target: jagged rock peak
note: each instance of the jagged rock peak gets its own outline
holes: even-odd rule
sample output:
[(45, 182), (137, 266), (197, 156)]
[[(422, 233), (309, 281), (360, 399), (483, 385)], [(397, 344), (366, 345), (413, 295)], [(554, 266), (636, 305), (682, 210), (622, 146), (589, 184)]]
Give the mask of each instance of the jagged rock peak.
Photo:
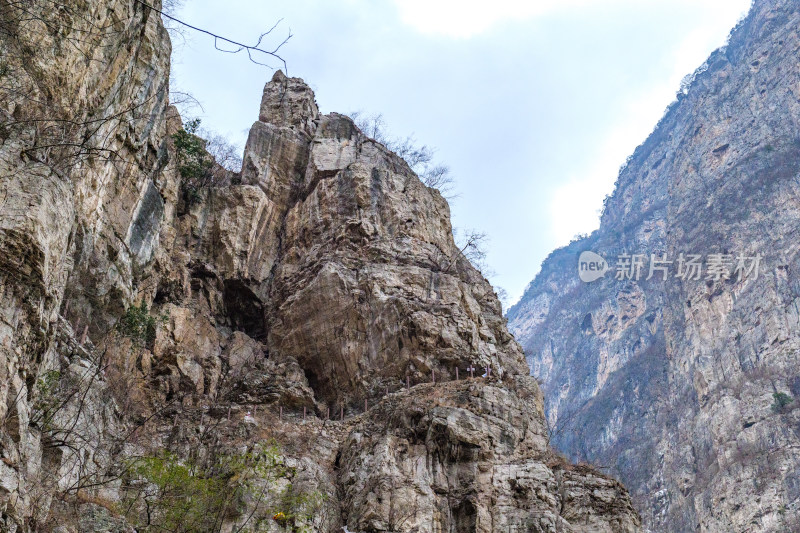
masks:
[(280, 126), (288, 126), (309, 134), (313, 133), (319, 112), (312, 89), (301, 78), (287, 77), (281, 70), (277, 70), (270, 81), (265, 85), (260, 108), (259, 121)]
[[(303, 81), (278, 72), (266, 86), (259, 118), (250, 130), (240, 177), (203, 187), (190, 182), (181, 170), (180, 117), (168, 106), (169, 40), (158, 13), (115, 0), (68, 1), (71, 20), (44, 0), (6, 4), (0, 19), (27, 20), (32, 12), (43, 21), (24, 32), (0, 31), (0, 48), (7, 70), (0, 91), (0, 122), (15, 122), (0, 138), (0, 308), (0, 532), (140, 531), (166, 523), (179, 508), (182, 523), (167, 528), (207, 532), (211, 515), (218, 531), (308, 530), (323, 533), (357, 531), (505, 533), (509, 531), (634, 533), (641, 523), (622, 485), (586, 468), (570, 465), (550, 452), (540, 389), (528, 372), (521, 349), (508, 332), (494, 290), (454, 244), (447, 202), (437, 191), (424, 185), (398, 156), (360, 133), (351, 120), (336, 114), (319, 116), (313, 93)], [(62, 117), (60, 109), (41, 106), (47, 100), (75, 103), (68, 115), (87, 119), (66, 138), (94, 150), (75, 157), (49, 150), (54, 168), (24, 154), (42, 137), (38, 117)], [(180, 476), (177, 505), (147, 466), (164, 464), (169, 476), (191, 464), (198, 475)], [(275, 443), (277, 468), (259, 469), (264, 444)], [(182, 490), (216, 486), (213, 498), (181, 498)], [(92, 116), (115, 116), (98, 135)], [(119, 158), (95, 157), (98, 150), (119, 154)], [(92, 91), (84, 98), (73, 98), (84, 85)], [(75, 46), (57, 46), (62, 35)], [(277, 506), (288, 522), (274, 519)]]

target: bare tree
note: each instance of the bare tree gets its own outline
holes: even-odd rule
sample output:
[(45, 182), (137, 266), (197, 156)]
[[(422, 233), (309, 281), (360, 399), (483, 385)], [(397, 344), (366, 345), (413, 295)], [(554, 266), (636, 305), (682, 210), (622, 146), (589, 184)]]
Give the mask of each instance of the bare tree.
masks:
[(242, 165), (242, 149), (223, 136), (213, 131), (201, 127), (198, 133), (206, 142), (205, 149), (221, 167), (231, 172), (240, 172)]
[(437, 189), (448, 199), (453, 199), (454, 182), (448, 166), (443, 164), (434, 162), (435, 149), (426, 145), (419, 145), (412, 134), (403, 138), (392, 138), (387, 132), (386, 124), (382, 114), (365, 114), (359, 111), (355, 111), (350, 114), (356, 125), (363, 133), (403, 158), (426, 186)]
[(454, 235), (458, 249), (457, 253), (451, 257), (445, 272), (449, 271), (451, 267), (457, 260), (460, 255), (466, 259), (476, 268), (483, 273), (488, 268), (485, 261), (486, 255), (486, 246), (488, 243), (488, 238), (486, 234), (473, 229), (468, 229), (463, 231), (455, 230)]
[(188, 34), (188, 29), (177, 23), (173, 19), (183, 7), (185, 3), (185, 0), (162, 0), (162, 11), (165, 16), (161, 16), (165, 27), (169, 33), (174, 45), (177, 39), (184, 43)]
[(356, 125), (365, 135), (382, 144), (387, 145), (390, 141), (386, 134), (386, 125), (382, 114), (367, 115), (360, 111), (355, 111), (349, 114)]
[(510, 298), (507, 291), (503, 287), (495, 286), (496, 295), (501, 304), (503, 309), (507, 309), (509, 306)]

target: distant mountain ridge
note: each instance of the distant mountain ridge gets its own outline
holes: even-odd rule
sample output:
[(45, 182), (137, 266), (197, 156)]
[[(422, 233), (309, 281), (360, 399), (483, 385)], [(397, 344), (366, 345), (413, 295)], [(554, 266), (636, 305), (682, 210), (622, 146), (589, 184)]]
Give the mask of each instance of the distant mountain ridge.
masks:
[[(655, 531), (800, 531), (800, 239), (800, 3), (786, 0), (757, 0), (746, 18), (732, 32), (727, 46), (715, 51), (688, 82), (647, 140), (639, 146), (621, 171), (613, 195), (607, 200), (598, 231), (551, 253), (519, 302), (508, 310), (509, 329), (522, 344), (533, 374), (541, 380), (555, 446), (574, 459), (585, 459), (620, 477), (629, 489), (648, 529)], [(585, 251), (594, 251), (609, 261), (611, 270), (598, 280), (585, 284), (578, 277), (578, 256)], [(641, 279), (617, 279), (618, 256), (642, 254), (646, 260)], [(701, 254), (704, 269), (700, 280), (676, 278), (680, 254)], [(738, 255), (761, 258), (759, 275), (740, 279), (735, 270)], [(651, 254), (673, 260), (666, 281), (660, 273), (646, 281)], [(732, 276), (708, 276), (720, 253)]]

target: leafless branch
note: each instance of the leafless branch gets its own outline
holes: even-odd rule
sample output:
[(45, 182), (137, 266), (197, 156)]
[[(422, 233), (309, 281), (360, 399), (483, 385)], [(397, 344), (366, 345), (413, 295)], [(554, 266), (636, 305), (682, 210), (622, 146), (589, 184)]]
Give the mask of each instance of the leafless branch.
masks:
[[(269, 30), (261, 34), (254, 45), (248, 45), (220, 35), (196, 26), (187, 23), (161, 10), (157, 9), (143, 0), (134, 0), (138, 3), (160, 14), (165, 18), (192, 30), (211, 36), (214, 40), (214, 45), (217, 50), (222, 52), (234, 54), (245, 51), (250, 61), (254, 63), (272, 69), (274, 68), (270, 65), (259, 61), (253, 58), (262, 55), (271, 57), (281, 62), (285, 73), (287, 70), (287, 63), (278, 53), (283, 46), (287, 43), (292, 36), (291, 30), (286, 38), (271, 50), (267, 50), (261, 47), (262, 40), (273, 32), (282, 21), (282, 19), (278, 20)], [(227, 50), (219, 47), (221, 42), (232, 45), (237, 48), (231, 50)]]
[(448, 263), (446, 268), (442, 271), (447, 273), (460, 257), (464, 257), (478, 269), (482, 271), (486, 269), (485, 260), (486, 254), (485, 247), (488, 241), (488, 237), (485, 233), (474, 230), (468, 230), (463, 233), (463, 237), (457, 238), (460, 242), (457, 244), (458, 250), (448, 258)]
[(354, 111), (350, 115), (357, 127), (367, 136), (380, 143), (406, 161), (409, 166), (426, 186), (436, 189), (446, 198), (450, 201), (457, 196), (453, 194), (454, 182), (448, 165), (434, 163), (435, 149), (426, 145), (419, 145), (413, 135), (402, 138), (393, 138), (387, 133), (386, 124), (382, 114), (367, 115), (359, 111)]

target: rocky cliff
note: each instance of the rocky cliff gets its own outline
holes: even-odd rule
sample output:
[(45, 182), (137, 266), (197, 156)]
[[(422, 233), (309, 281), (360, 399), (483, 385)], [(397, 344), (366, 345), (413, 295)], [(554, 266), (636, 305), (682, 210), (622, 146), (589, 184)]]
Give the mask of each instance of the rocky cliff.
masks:
[(301, 80), (278, 73), (266, 84), (258, 118), (250, 132), (241, 173), (228, 172), (211, 161), (201, 140), (186, 130), (168, 101), (169, 41), (157, 12), (137, 0), (35, 1), (0, 1), (0, 292), (0, 530), (13, 532), (158, 531), (561, 531), (637, 532), (640, 522), (622, 485), (587, 466), (570, 464), (549, 450), (541, 393), (506, 326), (494, 290), (453, 244), (448, 204), (436, 190), (424, 186), (403, 160), (358, 130), (348, 116), (319, 114), (312, 91)]
[[(727, 46), (714, 52), (621, 171), (613, 195), (607, 200), (599, 230), (551, 254), (517, 306), (508, 311), (510, 329), (524, 346), (533, 374), (541, 378), (555, 446), (574, 459), (588, 460), (620, 478), (630, 490), (647, 527), (653, 531), (797, 531), (800, 526), (800, 386), (798, 348), (800, 341), (800, 256), (796, 237), (800, 228), (800, 43), (800, 3), (781, 0), (756, 0), (748, 17), (733, 30)], [(579, 279), (579, 255), (587, 250), (600, 254), (611, 267), (602, 278), (586, 283)], [(628, 267), (641, 254), (641, 276)], [(699, 274), (687, 270), (690, 258), (703, 269)], [(758, 270), (750, 269), (761, 255)]]

